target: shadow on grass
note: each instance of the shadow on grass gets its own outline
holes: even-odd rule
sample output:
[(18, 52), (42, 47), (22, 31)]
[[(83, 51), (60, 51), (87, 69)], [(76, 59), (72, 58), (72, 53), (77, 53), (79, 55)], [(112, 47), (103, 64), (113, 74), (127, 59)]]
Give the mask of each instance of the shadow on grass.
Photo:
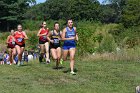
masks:
[[(63, 73), (67, 73), (70, 72), (70, 68), (68, 69), (63, 71)], [(75, 67), (74, 72), (78, 72), (78, 71)]]
[(20, 65), (20, 67), (32, 66), (32, 64), (22, 64), (24, 65)]
[(56, 70), (60, 70), (66, 68), (64, 67), (60, 66), (62, 67), (52, 67), (52, 69)]

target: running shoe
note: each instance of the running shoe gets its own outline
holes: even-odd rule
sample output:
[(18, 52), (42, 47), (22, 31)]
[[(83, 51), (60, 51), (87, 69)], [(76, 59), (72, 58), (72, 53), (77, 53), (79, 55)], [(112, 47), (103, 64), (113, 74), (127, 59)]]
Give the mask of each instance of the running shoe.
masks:
[(21, 60), (20, 65), (23, 65), (25, 63), (22, 61)]
[(72, 71), (69, 73), (72, 75), (76, 75), (76, 73)]
[(60, 64), (63, 64), (63, 59), (60, 59)]
[(46, 64), (49, 64), (50, 63), (50, 59), (46, 61)]
[(16, 62), (17, 61), (13, 60), (13, 63), (16, 64)]
[(20, 66), (21, 65), (19, 61), (17, 64), (17, 66)]
[(42, 61), (43, 63), (43, 58), (40, 54), (39, 59), (40, 64)]

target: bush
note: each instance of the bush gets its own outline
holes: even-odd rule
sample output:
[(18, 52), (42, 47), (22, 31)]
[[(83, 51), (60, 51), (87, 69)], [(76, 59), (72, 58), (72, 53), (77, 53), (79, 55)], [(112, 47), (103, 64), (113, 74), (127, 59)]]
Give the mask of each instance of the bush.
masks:
[(38, 39), (37, 35), (37, 31), (29, 31), (31, 32), (27, 32), (27, 34), (29, 38), (26, 43), (27, 44), (27, 48), (30, 49), (37, 49)]
[(97, 28), (99, 25), (99, 23), (93, 23), (89, 21), (80, 21), (82, 22), (78, 22), (77, 30), (79, 38), (79, 40), (77, 44), (78, 52), (79, 55), (82, 55), (86, 53), (94, 53), (96, 50), (95, 46), (95, 42), (96, 42), (94, 33), (95, 33)]
[[(90, 53), (94, 53), (96, 51), (95, 42), (97, 42), (97, 40), (95, 40), (99, 37), (95, 35), (94, 34), (99, 26), (102, 24), (100, 23), (96, 23), (88, 21), (82, 20), (84, 21), (77, 22), (76, 21), (74, 25), (77, 26), (77, 30), (79, 37), (79, 41), (77, 43), (78, 50), (78, 54)], [(28, 49), (29, 48), (35, 48), (36, 46), (37, 43), (38, 45), (38, 39), (36, 35), (37, 33), (37, 31), (32, 31), (35, 30), (39, 30), (38, 26), (41, 21), (33, 21), (25, 20), (24, 23), (23, 27), (25, 27), (23, 28), (30, 30), (26, 33), (28, 33), (29, 39), (27, 42), (27, 46), (29, 46)], [(45, 22), (47, 22), (47, 25), (50, 30), (53, 29), (53, 25), (55, 21), (53, 20), (49, 20)], [(60, 27), (61, 31), (66, 25), (66, 22), (63, 20), (58, 20), (58, 22), (60, 23)], [(33, 45), (35, 46), (31, 46), (29, 45)]]
[[(29, 20), (25, 20), (24, 19), (23, 24), (24, 29), (31, 31), (35, 31), (40, 29), (41, 23), (44, 21), (39, 21)], [(47, 25), (47, 26), (50, 30), (53, 29), (53, 26), (55, 22), (59, 22), (60, 24), (60, 28), (62, 29), (64, 27), (65, 21), (61, 20), (48, 20), (46, 21)]]
[[(134, 48), (140, 45), (140, 27), (132, 27), (128, 29), (124, 28), (121, 24), (102, 24), (99, 22), (90, 21), (82, 20), (83, 21), (75, 22), (75, 26), (77, 26), (77, 30), (79, 38), (79, 40), (77, 43), (77, 54), (79, 55), (88, 54), (92, 54), (96, 52), (104, 53), (105, 52), (112, 52), (116, 51), (116, 47), (125, 48)], [(26, 43), (27, 47), (25, 48), (30, 49), (36, 49), (36, 47), (38, 43), (38, 39), (37, 34), (39, 29), (39, 25), (41, 22), (42, 21), (37, 21), (25, 20), (23, 23), (23, 27), (29, 30), (26, 30), (27, 34), (29, 38)], [(1, 32), (0, 37), (2, 44), (5, 44), (6, 40), (6, 39), (9, 34), (7, 31), (6, 33), (2, 33)], [(53, 28), (54, 20), (47, 20), (47, 25), (50, 30), (54, 29)], [(66, 25), (64, 20), (59, 20), (58, 21), (60, 24), (61, 31)]]
[(38, 30), (40, 28), (41, 22), (42, 21), (37, 21), (29, 20), (25, 20), (24, 19), (23, 24), (24, 29), (32, 31)]
[(140, 34), (140, 27), (139, 26), (129, 27), (131, 28), (126, 28), (122, 25), (121, 24), (117, 25), (114, 29), (110, 29), (109, 32), (111, 34), (112, 34), (115, 40), (115, 41), (117, 44), (118, 45), (123, 48), (123, 47), (132, 48), (136, 46), (139, 46), (140, 44), (140, 36), (139, 38)]
[(117, 46), (115, 42), (113, 37), (111, 35), (104, 37), (104, 38), (100, 45), (98, 49), (98, 52), (102, 53), (103, 52), (111, 52), (115, 51)]

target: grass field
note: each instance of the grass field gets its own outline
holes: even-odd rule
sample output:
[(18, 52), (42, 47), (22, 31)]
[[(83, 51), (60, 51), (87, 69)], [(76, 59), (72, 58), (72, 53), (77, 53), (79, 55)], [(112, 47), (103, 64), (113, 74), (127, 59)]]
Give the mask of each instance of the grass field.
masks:
[(10, 66), (11, 65), (0, 65), (1, 70), (0, 73), (0, 93), (134, 93), (135, 91), (135, 87), (140, 84), (140, 62), (120, 62), (102, 61), (104, 62), (99, 61), (93, 62), (95, 61), (90, 61), (86, 62), (82, 61), (77, 61), (76, 64), (77, 75), (73, 76), (68, 73), (67, 71), (69, 63), (67, 62), (63, 64), (64, 69), (57, 70), (53, 69), (53, 68), (55, 64), (53, 61), (50, 65), (44, 64), (40, 64), (37, 62), (31, 62), (27, 65), (22, 66), (18, 67), (14, 65)]

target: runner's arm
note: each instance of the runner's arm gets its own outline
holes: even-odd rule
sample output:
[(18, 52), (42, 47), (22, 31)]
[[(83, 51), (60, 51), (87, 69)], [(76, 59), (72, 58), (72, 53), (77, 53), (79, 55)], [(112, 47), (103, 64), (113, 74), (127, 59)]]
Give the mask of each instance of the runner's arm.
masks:
[(40, 34), (41, 30), (42, 29), (40, 29), (37, 35), (38, 37), (46, 35), (47, 34)]
[(60, 31), (60, 36), (59, 40), (62, 40), (62, 31)]
[(79, 38), (78, 37), (77, 31), (75, 26), (74, 29), (76, 33), (76, 37), (75, 38), (77, 42)]
[(23, 33), (25, 37), (23, 38), (26, 40), (28, 40), (28, 37), (26, 33), (24, 32)]
[(7, 45), (9, 43), (9, 39), (10, 37), (8, 35), (6, 42)]
[(52, 43), (53, 43), (53, 40), (50, 39), (51, 34), (52, 35), (51, 31), (50, 31), (47, 36), (48, 41)]

